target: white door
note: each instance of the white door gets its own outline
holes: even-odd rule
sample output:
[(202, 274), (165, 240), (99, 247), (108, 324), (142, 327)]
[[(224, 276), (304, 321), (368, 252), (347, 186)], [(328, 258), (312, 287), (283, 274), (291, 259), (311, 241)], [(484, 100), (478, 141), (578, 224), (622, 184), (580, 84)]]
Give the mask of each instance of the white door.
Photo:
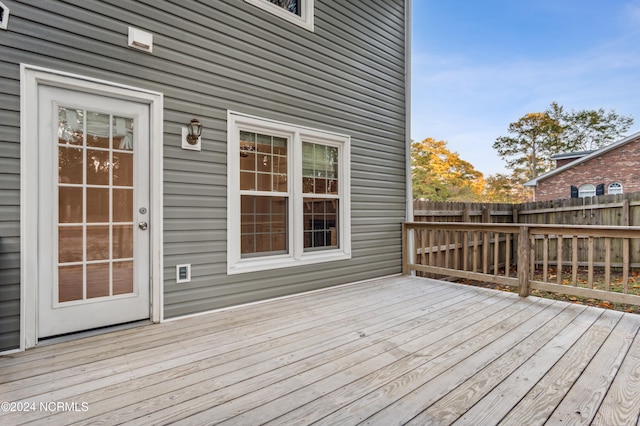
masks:
[(38, 304), (37, 321), (39, 338), (150, 318), (149, 224), (149, 105), (130, 101), (49, 86), (38, 86), (38, 170), (26, 171), (38, 174)]

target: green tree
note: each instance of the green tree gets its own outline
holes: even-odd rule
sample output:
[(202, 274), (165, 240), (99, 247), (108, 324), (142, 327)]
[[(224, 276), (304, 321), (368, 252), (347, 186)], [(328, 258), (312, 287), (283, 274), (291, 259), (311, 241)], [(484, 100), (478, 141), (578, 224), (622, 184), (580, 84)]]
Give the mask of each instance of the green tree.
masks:
[(613, 142), (629, 129), (633, 123), (633, 118), (619, 115), (612, 110), (607, 112), (603, 109), (573, 111), (567, 112), (556, 102), (552, 102), (546, 111), (526, 114), (516, 122), (510, 124), (508, 130), (509, 136), (498, 137), (492, 146), (507, 163), (507, 167), (513, 170), (513, 176), (524, 182), (550, 170), (554, 166), (550, 156), (561, 153), (595, 149)]
[(560, 135), (563, 131), (562, 125), (547, 112), (540, 112), (527, 114), (515, 122), (510, 124), (508, 130), (509, 136), (498, 137), (492, 146), (506, 162), (508, 167), (526, 179), (531, 179), (549, 170), (552, 165), (550, 157), (563, 151), (562, 142)]
[(554, 101), (546, 112), (559, 122), (563, 129), (561, 136), (562, 141), (562, 145), (567, 152), (598, 149), (614, 142), (630, 129), (634, 122), (633, 117), (619, 115), (613, 110), (606, 111), (601, 108), (597, 110), (583, 110), (567, 112)]
[(481, 172), (477, 171), (469, 162), (461, 159), (459, 153), (448, 150), (446, 141), (438, 141), (431, 138), (427, 138), (421, 142), (413, 142), (411, 159), (413, 191), (414, 198), (423, 198), (435, 201), (472, 201), (480, 199), (484, 190), (484, 178)]

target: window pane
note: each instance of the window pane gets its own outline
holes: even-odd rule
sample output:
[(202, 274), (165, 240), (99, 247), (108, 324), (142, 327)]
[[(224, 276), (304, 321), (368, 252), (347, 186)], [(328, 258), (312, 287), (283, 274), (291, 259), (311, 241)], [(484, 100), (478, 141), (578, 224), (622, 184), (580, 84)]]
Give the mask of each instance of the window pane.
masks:
[(261, 253), (285, 253), (288, 249), (287, 244), (288, 220), (287, 207), (288, 199), (284, 197), (253, 196), (243, 195), (241, 199), (241, 252), (243, 256)]
[(285, 9), (286, 10), (299, 16), (301, 16), (301, 13), (300, 0), (267, 0), (270, 2)]
[(287, 192), (287, 139), (264, 134), (241, 131), (240, 136), (240, 189), (249, 191), (280, 192)]
[(304, 247), (306, 252), (309, 249), (325, 249), (338, 247), (338, 236), (339, 226), (337, 218), (338, 205), (339, 201), (323, 199), (304, 198)]
[(76, 187), (58, 187), (58, 201), (59, 215), (58, 217), (59, 223), (82, 223), (83, 219), (83, 189)]
[(307, 143), (303, 143), (303, 192), (308, 193), (323, 194), (330, 193), (337, 194), (338, 182), (338, 173), (337, 169), (338, 165), (338, 148), (319, 144)]

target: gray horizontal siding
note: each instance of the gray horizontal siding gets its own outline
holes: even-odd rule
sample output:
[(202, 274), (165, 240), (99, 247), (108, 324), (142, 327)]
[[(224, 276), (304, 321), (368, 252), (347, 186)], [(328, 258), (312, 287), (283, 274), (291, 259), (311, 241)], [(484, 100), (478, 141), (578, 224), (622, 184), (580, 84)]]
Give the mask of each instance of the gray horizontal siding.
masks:
[[(0, 106), (0, 196), (0, 232), (12, 232), (9, 253), (0, 252), (0, 277), (12, 277), (9, 294), (17, 294), (19, 271), (19, 208), (19, 76), (19, 63), (28, 63), (162, 92), (165, 96), (164, 151), (164, 273), (166, 318), (210, 309), (400, 272), (400, 222), (404, 219), (405, 197), (405, 123), (404, 0), (337, 2), (316, 1), (315, 32), (303, 30), (241, 0), (198, 2), (146, 0), (75, 0), (27, 3), (6, 1), (12, 10), (9, 30), (0, 33), (0, 92), (7, 101)], [(352, 136), (352, 259), (328, 265), (315, 265), (241, 276), (226, 276), (226, 195), (227, 113), (228, 109)], [(205, 125), (201, 152), (180, 150), (180, 128), (195, 115)], [(128, 25), (154, 33), (153, 54), (147, 54), (126, 47)], [(192, 283), (175, 284), (175, 264), (192, 263)], [(0, 321), (0, 333), (15, 340), (16, 315), (14, 311), (4, 322)], [(17, 304), (14, 296), (10, 301), (0, 299), (0, 303)]]

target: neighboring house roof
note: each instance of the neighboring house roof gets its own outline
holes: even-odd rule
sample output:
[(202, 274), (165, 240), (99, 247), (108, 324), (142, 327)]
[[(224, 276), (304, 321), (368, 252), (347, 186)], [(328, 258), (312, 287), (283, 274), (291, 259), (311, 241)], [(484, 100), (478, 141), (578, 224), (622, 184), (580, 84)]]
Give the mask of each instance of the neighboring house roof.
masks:
[(596, 150), (588, 150), (586, 151), (580, 151), (576, 152), (566, 153), (557, 154), (552, 156), (551, 159), (555, 160), (559, 160), (564, 159), (564, 160), (573, 158), (575, 159), (580, 158), (591, 153), (595, 151)]
[[(640, 138), (640, 132), (637, 132), (620, 140), (602, 148), (590, 152), (588, 151), (583, 151), (584, 155), (580, 156), (575, 160), (528, 181), (522, 185), (526, 187), (533, 187), (537, 186), (538, 182), (560, 173), (579, 164), (583, 163), (621, 146)], [(566, 158), (571, 158), (571, 156), (580, 153), (568, 153)], [(557, 159), (564, 154), (558, 154), (552, 158)]]

